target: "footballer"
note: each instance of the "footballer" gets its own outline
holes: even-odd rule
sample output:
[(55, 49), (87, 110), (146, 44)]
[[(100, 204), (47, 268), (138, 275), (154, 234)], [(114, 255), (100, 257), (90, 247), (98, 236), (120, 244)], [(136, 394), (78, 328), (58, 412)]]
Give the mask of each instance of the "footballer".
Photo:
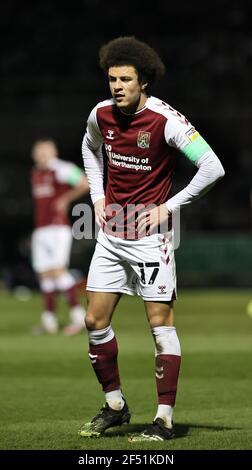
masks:
[(70, 203), (89, 191), (87, 179), (83, 171), (71, 162), (61, 160), (58, 156), (58, 149), (56, 143), (51, 139), (46, 139), (37, 140), (32, 146), (32, 157), (34, 164), (31, 176), (32, 191), (34, 203), (34, 211), (35, 227), (32, 237), (32, 260), (33, 268), (37, 274), (43, 299), (44, 307), (41, 316), (40, 330), (48, 334), (56, 334), (59, 329), (59, 323), (56, 311), (56, 299), (58, 292), (64, 293), (69, 305), (70, 322), (64, 329), (64, 334), (71, 336), (78, 333), (84, 328), (84, 309), (79, 303), (76, 282), (68, 267), (72, 242), (72, 234), (67, 213)]
[[(168, 223), (172, 215), (205, 194), (224, 174), (222, 164), (210, 146), (189, 121), (169, 104), (152, 95), (152, 88), (164, 74), (165, 67), (155, 50), (133, 37), (119, 37), (102, 46), (100, 50), (100, 65), (109, 84), (111, 98), (98, 103), (90, 113), (82, 146), (82, 152), (96, 219), (100, 227), (96, 247), (90, 267), (87, 284), (88, 306), (85, 320), (89, 338), (89, 356), (92, 366), (105, 395), (105, 405), (93, 419), (82, 426), (79, 434), (84, 437), (101, 436), (106, 429), (129, 422), (131, 415), (122, 388), (117, 359), (118, 347), (115, 334), (111, 325), (113, 314), (122, 294), (139, 295), (143, 300), (147, 318), (154, 341), (154, 356), (156, 370), (157, 408), (153, 421), (143, 432), (130, 438), (131, 442), (144, 441), (162, 441), (174, 437), (173, 414), (176, 397), (181, 357), (181, 348), (174, 322), (173, 304), (176, 298), (176, 275), (173, 244), (173, 232)], [(196, 167), (196, 174), (180, 192), (171, 197), (172, 182), (176, 158), (186, 158)]]

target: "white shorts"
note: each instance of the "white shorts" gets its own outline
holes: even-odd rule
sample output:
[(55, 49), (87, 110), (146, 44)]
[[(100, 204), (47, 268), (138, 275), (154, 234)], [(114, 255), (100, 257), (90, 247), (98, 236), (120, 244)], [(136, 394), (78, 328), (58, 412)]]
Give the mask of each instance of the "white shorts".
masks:
[(176, 271), (173, 246), (171, 242), (172, 234), (156, 234), (134, 241), (121, 239), (106, 234), (100, 229), (94, 254), (90, 265), (87, 283), (87, 290), (101, 292), (117, 292), (140, 296), (147, 301), (168, 301), (176, 299)]
[(72, 236), (71, 227), (64, 225), (53, 225), (39, 228), (34, 231), (32, 237), (32, 262), (33, 268), (38, 274), (53, 269), (60, 269), (66, 267), (69, 263), (72, 241)]

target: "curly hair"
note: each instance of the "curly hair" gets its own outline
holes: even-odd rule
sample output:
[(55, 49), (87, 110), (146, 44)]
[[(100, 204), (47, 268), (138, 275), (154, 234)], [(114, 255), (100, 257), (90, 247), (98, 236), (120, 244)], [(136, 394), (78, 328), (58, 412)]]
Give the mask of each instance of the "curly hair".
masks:
[(100, 66), (105, 73), (107, 73), (109, 68), (114, 66), (131, 65), (137, 70), (139, 83), (147, 82), (148, 84), (146, 89), (149, 93), (150, 88), (157, 83), (160, 78), (165, 74), (165, 66), (155, 50), (144, 42), (138, 40), (133, 36), (128, 37), (120, 37), (112, 40), (101, 47), (99, 52), (100, 62)]

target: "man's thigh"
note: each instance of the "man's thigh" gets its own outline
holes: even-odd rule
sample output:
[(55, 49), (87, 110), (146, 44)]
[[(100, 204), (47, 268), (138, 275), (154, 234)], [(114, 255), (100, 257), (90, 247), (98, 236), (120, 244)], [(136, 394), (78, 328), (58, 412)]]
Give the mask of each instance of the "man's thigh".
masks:
[(116, 248), (111, 247), (111, 250), (97, 242), (94, 254), (90, 265), (87, 282), (86, 290), (92, 292), (125, 293), (131, 295), (135, 295), (135, 284), (136, 276), (134, 271), (130, 265), (118, 254)]

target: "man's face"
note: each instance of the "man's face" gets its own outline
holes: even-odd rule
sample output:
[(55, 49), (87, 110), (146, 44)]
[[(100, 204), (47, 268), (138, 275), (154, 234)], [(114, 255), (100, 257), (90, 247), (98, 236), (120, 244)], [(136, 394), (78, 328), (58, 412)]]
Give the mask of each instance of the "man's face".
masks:
[(108, 73), (110, 90), (112, 95), (115, 100), (116, 104), (121, 110), (125, 110), (125, 112), (137, 109), (142, 98), (146, 98), (142, 87), (139, 83), (136, 69), (132, 66), (124, 65), (126, 66), (114, 66), (109, 68)]
[(57, 149), (54, 143), (49, 141), (47, 142), (39, 142), (34, 145), (32, 151), (32, 158), (35, 163), (36, 166), (42, 169), (46, 169), (50, 160), (57, 158)]

